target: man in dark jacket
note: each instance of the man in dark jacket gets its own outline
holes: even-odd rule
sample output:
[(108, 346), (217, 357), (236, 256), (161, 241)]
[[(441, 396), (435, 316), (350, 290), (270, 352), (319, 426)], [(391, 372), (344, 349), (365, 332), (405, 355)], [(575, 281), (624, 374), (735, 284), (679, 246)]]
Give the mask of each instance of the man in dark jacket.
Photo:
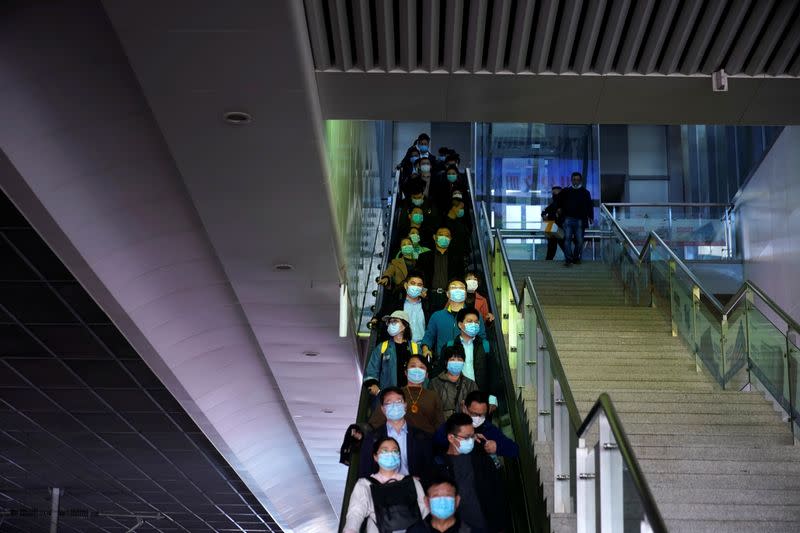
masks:
[(400, 446), (401, 460), (400, 473), (426, 479), (429, 473), (433, 455), (432, 444), (430, 435), (408, 424), (405, 418), (406, 398), (403, 390), (396, 387), (387, 387), (380, 392), (380, 401), (381, 407), (387, 419), (386, 424), (365, 435), (361, 446), (359, 466), (359, 478), (377, 472), (378, 468), (373, 457), (373, 445), (375, 441), (388, 437), (395, 438)]
[[(552, 194), (552, 198), (551, 202), (542, 212), (542, 217), (544, 221), (554, 221), (558, 227), (563, 229), (564, 220), (558, 211), (557, 198), (562, 189), (560, 186), (553, 186), (551, 190)], [(560, 247), (566, 258), (566, 252), (564, 246), (564, 239), (556, 236), (550, 236), (548, 239), (546, 260), (553, 260), (557, 250)]]
[(446, 420), (448, 447), (446, 454), (437, 457), (435, 464), (437, 474), (449, 476), (456, 481), (460, 495), (460, 517), (474, 532), (493, 533), (507, 530), (509, 513), (499, 472), (491, 458), (481, 446), (476, 446), (475, 430), (470, 417), (463, 413), (456, 413)]
[[(476, 436), (476, 445), (481, 445), (486, 453), (502, 457), (519, 457), (519, 447), (514, 441), (510, 439), (496, 426), (487, 420), (487, 416), (489, 409), (489, 401), (488, 394), (482, 391), (477, 390), (467, 395), (461, 410), (471, 418)], [(446, 426), (442, 425), (434, 434), (434, 445), (438, 448), (445, 448), (449, 446), (447, 438)]]
[(463, 279), (465, 268), (465, 257), (456, 253), (460, 243), (452, 243), (453, 235), (448, 227), (439, 227), (433, 237), (435, 247), (429, 252), (420, 255), (416, 264), (416, 269), (422, 272), (427, 284), (429, 304), (431, 312), (435, 312), (443, 308), (448, 299), (446, 295), (449, 280), (456, 278)]
[(558, 214), (564, 218), (565, 244), (565, 267), (574, 264), (580, 264), (583, 245), (583, 233), (588, 225), (593, 223), (593, 206), (590, 192), (584, 188), (581, 172), (573, 172), (571, 176), (572, 187), (562, 191), (557, 195)]

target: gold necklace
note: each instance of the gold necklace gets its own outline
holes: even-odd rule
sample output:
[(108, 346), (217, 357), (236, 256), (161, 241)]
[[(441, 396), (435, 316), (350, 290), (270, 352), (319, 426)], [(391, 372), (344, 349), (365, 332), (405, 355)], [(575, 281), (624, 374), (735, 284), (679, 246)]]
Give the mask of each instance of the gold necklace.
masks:
[(411, 404), (411, 412), (415, 414), (419, 412), (419, 407), (417, 403), (420, 399), (424, 391), (424, 389), (420, 386), (420, 391), (416, 398), (411, 398), (411, 389), (407, 386), (406, 388), (412, 401)]

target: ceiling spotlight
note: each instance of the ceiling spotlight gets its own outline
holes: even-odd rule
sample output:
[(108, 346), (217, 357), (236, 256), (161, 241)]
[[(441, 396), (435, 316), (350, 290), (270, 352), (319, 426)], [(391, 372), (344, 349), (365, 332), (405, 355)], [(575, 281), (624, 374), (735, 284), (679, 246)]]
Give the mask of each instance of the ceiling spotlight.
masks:
[(227, 123), (236, 125), (240, 125), (250, 123), (252, 119), (251, 115), (243, 111), (229, 111), (224, 114), (224, 119)]
[(293, 265), (286, 263), (281, 263), (273, 265), (274, 270), (284, 272), (293, 270)]
[(319, 356), (319, 352), (313, 351), (305, 351), (304, 350), (303, 355), (309, 357), (314, 357)]

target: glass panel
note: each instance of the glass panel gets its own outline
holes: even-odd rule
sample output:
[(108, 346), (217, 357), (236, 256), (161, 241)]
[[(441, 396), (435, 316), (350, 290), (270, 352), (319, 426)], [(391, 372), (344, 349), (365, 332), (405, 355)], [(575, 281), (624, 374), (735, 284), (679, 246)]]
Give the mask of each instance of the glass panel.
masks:
[(642, 499), (637, 490), (629, 469), (623, 460), (622, 484), (623, 486), (623, 531), (626, 533), (639, 533), (644, 530), (641, 525), (645, 519), (645, 513)]
[(786, 338), (760, 310), (752, 305), (748, 312), (749, 339), (751, 359), (751, 372), (765, 387), (784, 408), (788, 410), (789, 388), (784, 357), (786, 350)]
[(673, 322), (676, 326), (678, 334), (693, 352), (695, 348), (695, 341), (693, 333), (693, 304), (691, 288), (691, 283), (686, 283), (683, 276), (677, 271), (673, 276), (673, 283), (671, 312)]
[(651, 281), (653, 288), (653, 296), (656, 307), (662, 310), (669, 319), (670, 317), (670, 264), (671, 258), (667, 252), (659, 248), (654, 248), (650, 250), (649, 262), (650, 260)]
[(790, 398), (791, 414), (794, 418), (795, 429), (793, 428), (795, 436), (800, 434), (800, 421), (798, 421), (798, 415), (800, 412), (800, 392), (798, 392), (798, 383), (800, 376), (800, 348), (798, 348), (798, 332), (791, 332), (789, 336), (789, 359), (789, 377), (792, 394)]
[(696, 321), (696, 332), (695, 334), (700, 357), (706, 368), (721, 386), (724, 385), (722, 377), (725, 372), (725, 362), (722, 358), (721, 345), (721, 328), (719, 318), (711, 312), (705, 302), (701, 301), (698, 309)]
[(727, 388), (731, 390), (740, 390), (748, 383), (747, 364), (747, 334), (746, 329), (747, 323), (745, 314), (744, 305), (735, 309), (728, 317), (727, 333), (725, 339), (725, 348), (726, 370), (725, 379)]

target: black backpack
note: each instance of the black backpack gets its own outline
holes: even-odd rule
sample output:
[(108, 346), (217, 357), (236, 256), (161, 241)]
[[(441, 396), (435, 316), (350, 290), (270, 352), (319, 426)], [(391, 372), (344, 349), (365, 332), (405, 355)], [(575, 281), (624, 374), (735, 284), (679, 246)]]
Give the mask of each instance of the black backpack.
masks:
[(371, 482), (371, 492), (378, 530), (382, 533), (404, 532), (409, 528), (421, 522), (422, 518), (419, 508), (416, 489), (413, 477), (407, 475), (403, 480), (383, 484), (371, 477), (366, 478)]

